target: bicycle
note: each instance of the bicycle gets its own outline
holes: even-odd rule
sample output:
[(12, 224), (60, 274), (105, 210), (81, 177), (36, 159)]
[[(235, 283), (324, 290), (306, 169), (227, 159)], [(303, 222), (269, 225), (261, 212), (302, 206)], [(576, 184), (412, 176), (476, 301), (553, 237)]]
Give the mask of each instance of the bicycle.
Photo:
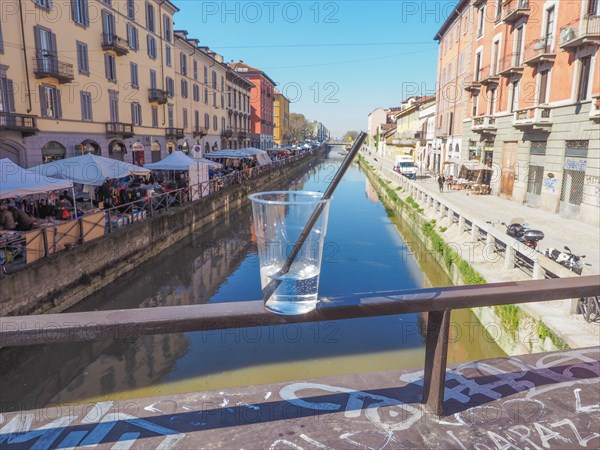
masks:
[(600, 297), (597, 296), (593, 297), (584, 297), (579, 299), (578, 306), (578, 312), (583, 314), (585, 320), (589, 323), (600, 321)]

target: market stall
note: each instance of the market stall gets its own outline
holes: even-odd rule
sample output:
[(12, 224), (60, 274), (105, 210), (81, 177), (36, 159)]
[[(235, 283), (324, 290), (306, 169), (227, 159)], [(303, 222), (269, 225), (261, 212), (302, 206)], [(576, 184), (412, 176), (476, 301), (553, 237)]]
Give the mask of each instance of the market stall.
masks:
[[(193, 159), (186, 155), (180, 151), (175, 151), (159, 162), (146, 164), (144, 167), (153, 171), (185, 171), (188, 173), (187, 177), (189, 185), (200, 185), (209, 181), (209, 167), (220, 167), (221, 165), (213, 161), (207, 160), (202, 158), (198, 159)], [(208, 190), (200, 189), (192, 189), (190, 200), (195, 200), (201, 197), (208, 194)]]

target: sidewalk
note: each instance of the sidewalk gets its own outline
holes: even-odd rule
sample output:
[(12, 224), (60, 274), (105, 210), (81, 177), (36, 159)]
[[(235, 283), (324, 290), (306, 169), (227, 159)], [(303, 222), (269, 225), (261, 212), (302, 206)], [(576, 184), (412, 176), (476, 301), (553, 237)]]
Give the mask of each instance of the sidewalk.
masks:
[[(584, 267), (583, 275), (591, 275), (600, 273), (600, 232), (597, 227), (566, 219), (556, 214), (522, 205), (494, 195), (475, 196), (466, 191), (445, 191), (440, 194), (436, 177), (420, 177), (414, 182), (423, 190), (438, 198), (454, 210), (478, 222), (508, 222), (514, 217), (523, 217), (531, 228), (543, 230), (545, 237), (538, 248), (542, 252), (548, 247), (561, 249), (566, 245), (576, 254), (586, 254), (585, 262), (592, 265)], [(597, 345), (600, 341), (600, 323), (587, 323), (581, 314), (570, 314), (571, 300), (565, 300), (522, 305), (519, 307), (536, 320), (541, 320), (572, 348), (581, 348)], [(531, 279), (518, 269), (504, 270), (502, 261), (494, 263), (479, 256), (469, 262), (490, 283)], [(380, 177), (391, 180), (390, 187), (395, 188), (399, 184), (395, 181), (398, 174), (392, 170), (393, 162), (375, 154), (361, 153), (379, 173)], [(437, 217), (438, 225), (446, 225), (449, 229), (444, 235), (445, 240), (461, 246), (470, 243), (470, 237), (450, 224), (446, 218), (440, 220), (431, 208), (425, 207), (424, 215), (428, 219)], [(498, 231), (505, 232), (503, 226), (497, 224)], [(408, 196), (405, 191), (401, 197)]]

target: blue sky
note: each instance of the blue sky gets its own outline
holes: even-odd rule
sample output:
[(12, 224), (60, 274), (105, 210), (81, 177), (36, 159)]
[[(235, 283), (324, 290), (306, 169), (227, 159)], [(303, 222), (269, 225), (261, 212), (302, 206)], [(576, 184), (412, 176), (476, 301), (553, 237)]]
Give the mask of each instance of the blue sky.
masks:
[(175, 4), (182, 10), (175, 16), (175, 29), (187, 29), (191, 36), (223, 55), (225, 61), (240, 60), (262, 69), (278, 84), (278, 88), (292, 101), (291, 112), (301, 112), (311, 119), (322, 121), (338, 137), (348, 130), (366, 129), (368, 113), (377, 107), (398, 105), (403, 98), (415, 93), (431, 94), (434, 89), (437, 59), (437, 45), (433, 37), (457, 1), (313, 1), (213, 1), (175, 0)]

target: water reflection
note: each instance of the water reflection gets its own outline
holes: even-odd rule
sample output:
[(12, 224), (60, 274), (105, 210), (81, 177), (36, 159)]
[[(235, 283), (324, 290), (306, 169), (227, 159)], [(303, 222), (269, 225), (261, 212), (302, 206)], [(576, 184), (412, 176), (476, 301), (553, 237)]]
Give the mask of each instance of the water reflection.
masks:
[[(422, 366), (423, 357), (423, 316), (418, 314), (308, 324), (151, 336), (117, 342), (82, 343), (7, 349), (0, 353), (0, 394), (2, 410), (42, 407), (50, 402), (69, 402), (162, 395), (170, 393), (311, 378), (342, 373), (356, 373)], [(261, 297), (258, 260), (252, 232), (250, 210), (246, 209), (215, 224), (211, 232), (194, 234), (96, 293), (70, 311), (130, 308), (253, 300)], [(368, 184), (365, 192), (365, 175), (355, 165), (347, 172), (332, 201), (319, 293), (323, 296), (365, 291), (404, 289), (449, 284), (442, 271), (424, 257), (415, 258), (396, 230), (404, 224), (389, 219)], [(341, 156), (333, 155), (292, 185), (292, 189), (324, 191), (338, 167)], [(457, 350), (464, 357), (476, 355), (478, 343)], [(432, 273), (427, 279), (423, 270)]]

